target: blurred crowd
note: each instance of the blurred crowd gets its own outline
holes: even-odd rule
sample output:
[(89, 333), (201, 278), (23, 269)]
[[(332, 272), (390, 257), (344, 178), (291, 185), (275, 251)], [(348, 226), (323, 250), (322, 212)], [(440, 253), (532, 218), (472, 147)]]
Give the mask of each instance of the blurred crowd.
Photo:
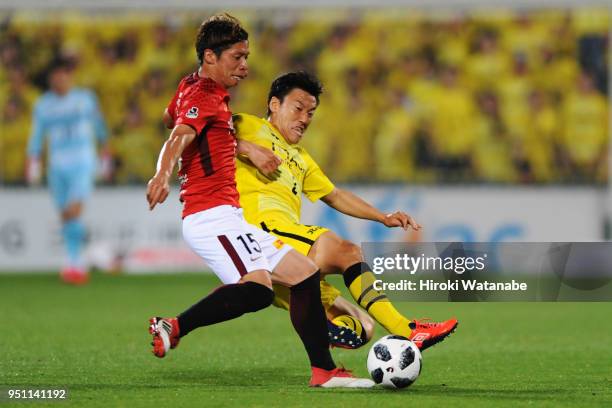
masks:
[[(516, 183), (606, 183), (609, 135), (608, 74), (610, 17), (607, 10), (586, 8), (570, 10), (519, 11), (425, 12), (404, 9), (375, 11), (237, 12), (251, 34), (250, 77), (232, 92), (232, 111), (264, 115), (269, 84), (280, 73), (296, 68), (315, 71), (326, 87), (314, 120), (302, 142), (332, 179), (339, 182), (400, 182), (423, 183), (467, 182)], [(0, 33), (0, 184), (23, 184), (26, 150), (33, 104), (46, 85), (46, 68), (55, 54), (72, 55), (77, 62), (76, 84), (96, 90), (110, 133), (110, 145), (115, 165), (114, 184), (143, 183), (153, 174), (157, 154), (167, 135), (160, 118), (181, 77), (195, 70), (197, 64), (193, 44), (197, 27), (207, 14), (200, 12), (181, 15), (143, 15), (63, 13), (58, 15), (17, 13), (3, 16)]]

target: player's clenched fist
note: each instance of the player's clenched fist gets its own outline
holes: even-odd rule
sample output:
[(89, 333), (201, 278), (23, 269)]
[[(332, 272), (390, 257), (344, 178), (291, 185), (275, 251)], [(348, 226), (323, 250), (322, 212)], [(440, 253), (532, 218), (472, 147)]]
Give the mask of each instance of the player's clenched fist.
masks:
[(157, 203), (163, 203), (169, 194), (169, 183), (168, 178), (160, 175), (156, 175), (148, 182), (146, 195), (150, 210), (153, 210)]
[(278, 169), (282, 162), (280, 158), (270, 150), (264, 147), (245, 140), (239, 140), (237, 151), (240, 154), (247, 156), (250, 161), (259, 171), (262, 174), (266, 177), (272, 180), (276, 180), (280, 175), (280, 170)]
[(413, 217), (410, 216), (406, 213), (401, 211), (397, 211), (386, 215), (383, 222), (387, 227), (401, 227), (406, 230), (407, 230), (409, 226), (413, 228), (416, 232), (422, 228), (421, 225), (416, 222)]
[(275, 178), (279, 166), (282, 162), (281, 159), (268, 149), (254, 144), (253, 146), (254, 148), (251, 156), (249, 157), (255, 166), (259, 169), (261, 173), (270, 178)]

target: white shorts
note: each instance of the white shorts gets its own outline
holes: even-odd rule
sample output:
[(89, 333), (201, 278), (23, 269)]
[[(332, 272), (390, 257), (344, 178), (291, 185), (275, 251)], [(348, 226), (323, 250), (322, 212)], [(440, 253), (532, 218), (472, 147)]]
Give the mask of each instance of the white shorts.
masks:
[(197, 253), (221, 280), (225, 284), (236, 283), (247, 273), (257, 270), (266, 270), (270, 272), (277, 266), (280, 261), (292, 248), (272, 235), (246, 222), (243, 217), (243, 210), (229, 205), (222, 205), (187, 216), (183, 220), (182, 228), (184, 239), (193, 251)]

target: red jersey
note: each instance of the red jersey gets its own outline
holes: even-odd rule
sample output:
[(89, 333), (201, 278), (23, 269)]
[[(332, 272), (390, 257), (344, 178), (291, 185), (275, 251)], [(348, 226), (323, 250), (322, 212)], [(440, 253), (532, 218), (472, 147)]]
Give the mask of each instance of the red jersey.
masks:
[(236, 141), (229, 104), (230, 97), (227, 90), (210, 78), (201, 78), (196, 71), (182, 79), (175, 94), (167, 108), (176, 125), (184, 124), (193, 128), (198, 136), (181, 154), (178, 176), (181, 185), (180, 198), (184, 204), (182, 217), (221, 205), (229, 205), (240, 207), (235, 178), (236, 169), (235, 164)]

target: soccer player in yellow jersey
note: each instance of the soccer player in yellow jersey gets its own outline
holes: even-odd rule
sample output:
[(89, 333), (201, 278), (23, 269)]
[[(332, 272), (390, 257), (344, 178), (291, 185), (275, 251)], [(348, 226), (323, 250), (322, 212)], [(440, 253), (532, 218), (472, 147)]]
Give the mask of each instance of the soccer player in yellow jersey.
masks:
[[(330, 320), (347, 315), (359, 321), (364, 330), (358, 338), (343, 336), (344, 333), (355, 335), (354, 331), (343, 330), (343, 325), (330, 324), (330, 343), (336, 346), (355, 349), (371, 338), (374, 326), (372, 317), (391, 333), (410, 338), (419, 348), (424, 349), (442, 340), (456, 328), (457, 320), (453, 319), (440, 323), (431, 323), (408, 319), (398, 312), (385, 294), (373, 288), (374, 275), (364, 260), (359, 246), (340, 237), (332, 231), (320, 226), (304, 225), (300, 223), (301, 195), (305, 195), (312, 201), (321, 200), (335, 209), (350, 216), (379, 222), (389, 227), (412, 228), (416, 230), (422, 228), (412, 217), (401, 211), (385, 214), (350, 192), (336, 187), (299, 143), (310, 123), (318, 105), (322, 87), (317, 78), (304, 71), (283, 74), (273, 82), (268, 97), (268, 120), (245, 114), (235, 115), (233, 119), (238, 141), (237, 180), (241, 203), (246, 220), (271, 233), (314, 261), (321, 270), (321, 275), (342, 274), (348, 291), (363, 311), (341, 297), (338, 290), (322, 279), (321, 284), (322, 301)], [(275, 289), (277, 306), (289, 309), (289, 292), (279, 287)]]

